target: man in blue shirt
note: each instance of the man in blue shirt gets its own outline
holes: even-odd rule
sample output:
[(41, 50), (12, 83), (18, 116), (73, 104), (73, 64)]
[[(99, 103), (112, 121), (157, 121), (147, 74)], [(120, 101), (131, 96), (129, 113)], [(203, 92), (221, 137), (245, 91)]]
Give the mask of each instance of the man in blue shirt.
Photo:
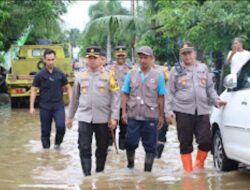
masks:
[(155, 155), (156, 148), (157, 142), (157, 130), (163, 126), (164, 120), (163, 114), (164, 108), (165, 81), (164, 78), (163, 73), (151, 68), (152, 64), (154, 60), (153, 50), (147, 46), (142, 46), (137, 52), (139, 60), (139, 67), (129, 72), (125, 79), (124, 84), (122, 90), (123, 94), (122, 101), (122, 118), (124, 122), (128, 124), (127, 128), (127, 132), (125, 141), (125, 145), (127, 156), (128, 164), (127, 168), (133, 168), (134, 164), (135, 150), (138, 146), (140, 138), (142, 139), (142, 143), (144, 147), (146, 154), (144, 167), (144, 171), (151, 172)]
[(51, 128), (52, 120), (54, 119), (56, 126), (55, 149), (59, 149), (64, 137), (65, 133), (65, 114), (63, 98), (63, 90), (67, 91), (67, 92), (71, 100), (71, 88), (69, 84), (65, 74), (60, 70), (54, 66), (56, 58), (56, 52), (51, 49), (46, 49), (44, 52), (43, 61), (45, 62), (45, 66), (40, 72), (36, 74), (32, 85), (30, 99), (30, 114), (35, 115), (35, 110), (34, 106), (37, 93), (39, 89), (39, 103), (41, 127), (41, 137), (42, 145), (44, 149), (50, 149), (50, 142)]

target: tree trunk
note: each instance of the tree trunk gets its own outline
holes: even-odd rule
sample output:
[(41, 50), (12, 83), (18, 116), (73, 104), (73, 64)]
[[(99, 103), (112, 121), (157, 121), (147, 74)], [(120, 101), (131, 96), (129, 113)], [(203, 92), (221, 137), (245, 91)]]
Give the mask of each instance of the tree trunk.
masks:
[(107, 42), (107, 62), (110, 63), (111, 63), (112, 60), (111, 55), (111, 48), (112, 50), (111, 41), (111, 34), (110, 29), (108, 29)]
[[(134, 34), (131, 44), (131, 50), (132, 60), (132, 64), (136, 63), (135, 62), (135, 49), (136, 37)], [(131, 13), (134, 18), (135, 16), (135, 1), (133, 0), (131, 0)]]

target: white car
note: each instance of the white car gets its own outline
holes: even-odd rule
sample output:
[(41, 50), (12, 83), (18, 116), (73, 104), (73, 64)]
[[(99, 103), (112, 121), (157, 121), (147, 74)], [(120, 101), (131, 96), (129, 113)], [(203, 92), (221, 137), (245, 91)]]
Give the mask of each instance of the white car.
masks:
[(222, 171), (227, 171), (234, 170), (238, 168), (238, 163), (243, 163), (250, 166), (250, 61), (248, 61), (241, 70), (238, 74), (238, 76), (231, 74), (226, 77), (224, 81), (224, 85), (226, 89), (220, 96), (222, 100), (227, 102), (226, 106), (220, 109), (214, 108), (212, 112), (210, 122), (211, 120), (213, 139), (213, 145), (212, 152), (213, 156), (214, 164), (216, 168)]

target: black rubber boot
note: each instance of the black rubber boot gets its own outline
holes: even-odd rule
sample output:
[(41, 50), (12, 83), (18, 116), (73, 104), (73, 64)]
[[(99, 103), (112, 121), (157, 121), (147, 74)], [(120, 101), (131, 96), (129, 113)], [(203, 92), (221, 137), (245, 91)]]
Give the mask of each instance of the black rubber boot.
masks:
[(132, 169), (133, 167), (134, 169), (134, 163), (135, 155), (135, 151), (126, 151), (128, 164), (127, 167)]
[(106, 160), (106, 156), (105, 158), (103, 157), (101, 158), (96, 158), (96, 172), (103, 172), (104, 170)]
[(125, 150), (125, 139), (121, 138), (119, 138), (119, 149), (121, 150)]
[(43, 148), (45, 149), (49, 149), (50, 147), (50, 139), (47, 137), (42, 137), (41, 139)]
[(160, 159), (161, 158), (164, 147), (164, 144), (157, 144), (156, 153), (156, 158)]
[(154, 160), (155, 154), (153, 153), (146, 153), (145, 159), (144, 170), (146, 172), (151, 172)]
[(90, 176), (91, 174), (91, 158), (83, 158), (82, 160), (81, 158), (81, 163), (83, 172), (85, 176)]

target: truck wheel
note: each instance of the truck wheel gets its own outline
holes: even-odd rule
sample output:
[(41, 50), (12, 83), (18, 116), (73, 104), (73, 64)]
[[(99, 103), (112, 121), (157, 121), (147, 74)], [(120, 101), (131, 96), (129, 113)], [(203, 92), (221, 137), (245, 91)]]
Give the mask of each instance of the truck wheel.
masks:
[(230, 171), (238, 169), (238, 162), (235, 161), (228, 158), (227, 157), (224, 150), (221, 135), (219, 130), (217, 130), (214, 135), (213, 138), (213, 148), (214, 152), (213, 157), (214, 165), (218, 170), (223, 171)]
[(40, 70), (44, 68), (45, 67), (45, 63), (41, 60), (37, 63), (37, 69)]

